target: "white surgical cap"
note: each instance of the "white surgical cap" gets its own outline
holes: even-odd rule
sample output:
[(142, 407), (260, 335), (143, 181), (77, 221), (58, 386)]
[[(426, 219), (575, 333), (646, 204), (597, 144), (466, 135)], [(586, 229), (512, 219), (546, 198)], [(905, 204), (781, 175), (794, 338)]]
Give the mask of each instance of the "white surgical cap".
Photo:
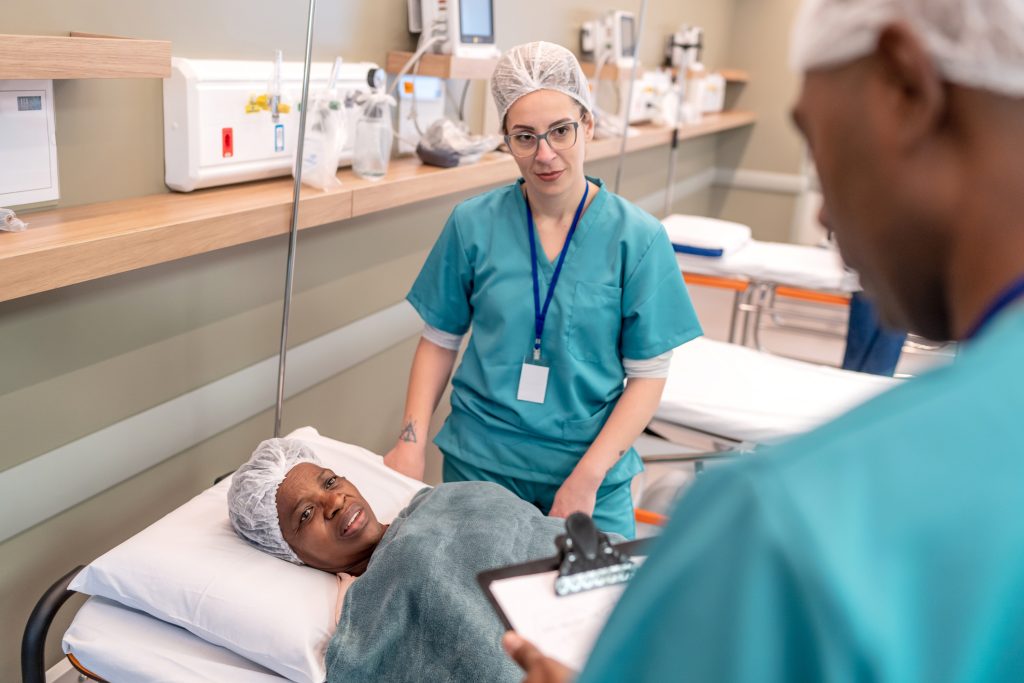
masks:
[(1019, 0), (806, 0), (796, 21), (792, 42), (791, 61), (797, 71), (841, 65), (870, 54), (876, 47), (880, 33), (887, 25), (899, 21), (907, 22), (920, 38), (946, 80), (963, 86), (992, 91), (1011, 97), (1024, 96), (1024, 3)]
[(306, 445), (298, 441), (278, 438), (264, 441), (258, 446), (248, 461), (234, 473), (228, 496), (229, 516), (233, 527), (238, 534), (258, 548), (272, 555), (296, 564), (303, 564), (284, 539), (279, 524), (276, 501), (277, 490), (289, 471), (298, 464), (308, 462), (319, 465), (320, 461)]
[(491, 89), (499, 115), (499, 120), (503, 123), (510, 107), (520, 98), (538, 90), (546, 89), (564, 93), (576, 101), (590, 113), (592, 107), (588, 83), (580, 65), (574, 54), (560, 45), (542, 41), (520, 45), (509, 50), (500, 59), (492, 76)]

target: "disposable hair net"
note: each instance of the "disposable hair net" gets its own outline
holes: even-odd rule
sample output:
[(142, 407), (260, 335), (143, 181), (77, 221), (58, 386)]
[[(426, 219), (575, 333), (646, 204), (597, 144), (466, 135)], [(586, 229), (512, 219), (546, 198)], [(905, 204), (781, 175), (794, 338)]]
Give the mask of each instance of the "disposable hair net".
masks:
[(898, 21), (906, 22), (922, 40), (944, 78), (950, 82), (1014, 97), (1024, 96), (1024, 3), (1019, 0), (807, 0), (798, 15), (793, 34), (791, 60), (793, 67), (800, 71), (842, 65), (873, 52), (883, 27)]
[(592, 111), (591, 97), (587, 80), (577, 59), (568, 49), (553, 43), (540, 41), (516, 46), (505, 53), (498, 62), (491, 80), (491, 89), (499, 115), (499, 120), (503, 123), (510, 107), (520, 98), (538, 90), (546, 89), (564, 93), (579, 103), (588, 112)]
[(294, 440), (277, 438), (263, 441), (254, 452), (248, 461), (235, 472), (228, 493), (229, 518), (234, 529), (243, 538), (261, 550), (277, 557), (296, 564), (303, 564), (284, 539), (279, 525), (276, 501), (277, 490), (289, 471), (298, 464), (308, 462), (319, 465), (320, 461), (304, 443)]

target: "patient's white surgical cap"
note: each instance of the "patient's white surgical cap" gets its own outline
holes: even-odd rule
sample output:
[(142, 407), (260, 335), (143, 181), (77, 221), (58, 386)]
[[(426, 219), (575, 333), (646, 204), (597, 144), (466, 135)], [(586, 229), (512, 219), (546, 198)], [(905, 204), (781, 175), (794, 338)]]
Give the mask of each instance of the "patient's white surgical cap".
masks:
[(564, 93), (575, 100), (589, 112), (593, 109), (587, 80), (575, 55), (567, 49), (557, 44), (542, 41), (520, 45), (509, 50), (500, 59), (492, 76), (491, 89), (499, 115), (499, 120), (503, 123), (510, 107), (520, 98), (538, 90), (546, 89)]
[(308, 447), (300, 441), (276, 438), (264, 441), (259, 445), (248, 461), (234, 473), (228, 496), (229, 517), (236, 532), (258, 548), (272, 555), (296, 564), (303, 564), (284, 539), (279, 525), (276, 501), (277, 490), (289, 471), (298, 464), (308, 462), (319, 465), (320, 461)]
[(909, 25), (920, 38), (946, 80), (963, 86), (992, 91), (1011, 97), (1024, 96), (1024, 3), (1020, 0), (806, 0), (796, 21), (792, 42), (791, 61), (797, 71), (841, 65), (867, 55), (875, 49), (880, 33), (887, 25), (901, 21)]

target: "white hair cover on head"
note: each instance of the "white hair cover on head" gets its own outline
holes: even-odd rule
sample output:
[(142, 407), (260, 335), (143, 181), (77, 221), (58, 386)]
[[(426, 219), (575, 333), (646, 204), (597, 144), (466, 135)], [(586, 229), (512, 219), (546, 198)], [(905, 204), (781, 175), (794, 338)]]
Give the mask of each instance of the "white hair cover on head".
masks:
[(567, 49), (554, 43), (540, 41), (517, 46), (507, 51), (500, 59), (492, 76), (491, 85), (492, 94), (499, 113), (499, 120), (503, 123), (510, 107), (520, 98), (538, 90), (546, 89), (564, 93), (579, 103), (588, 112), (592, 111), (591, 97), (587, 80), (575, 55)]
[(290, 470), (299, 463), (308, 462), (319, 465), (320, 461), (308, 446), (299, 441), (279, 438), (261, 442), (248, 461), (234, 473), (228, 493), (229, 518), (234, 529), (243, 538), (264, 552), (296, 564), (303, 564), (284, 539), (279, 525), (276, 497), (278, 488)]
[(906, 22), (920, 38), (945, 79), (956, 84), (1016, 97), (1024, 97), (1024, 3), (1020, 0), (805, 0), (795, 24), (791, 50), (791, 63), (796, 70), (803, 71), (841, 65), (870, 54), (876, 47), (880, 33), (886, 26), (899, 21)]

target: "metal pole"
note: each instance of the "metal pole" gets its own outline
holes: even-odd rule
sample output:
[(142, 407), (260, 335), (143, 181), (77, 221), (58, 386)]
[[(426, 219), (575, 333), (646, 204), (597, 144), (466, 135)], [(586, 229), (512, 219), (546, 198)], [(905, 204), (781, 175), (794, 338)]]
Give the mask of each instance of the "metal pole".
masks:
[(621, 145), (615, 182), (613, 191), (618, 195), (621, 182), (628, 137), (629, 119), (629, 114), (639, 61), (639, 54), (647, 8), (648, 0), (642, 0), (640, 12), (634, 44), (634, 58), (626, 102)]
[(663, 215), (666, 217), (671, 215), (674, 191), (675, 175), (678, 156), (680, 121), (683, 103), (683, 84), (685, 80), (685, 65), (678, 71), (676, 87), (677, 103), (676, 115), (673, 125), (668, 174), (667, 180)]
[[(676, 114), (673, 126), (668, 175), (665, 194), (664, 215), (667, 216), (671, 214), (674, 197), (674, 189), (676, 168), (678, 157), (679, 137), (684, 100), (683, 96), (687, 73), (690, 63), (691, 56), (689, 50), (695, 46), (698, 52), (697, 60), (702, 44), (702, 32), (696, 46), (692, 44), (693, 35), (688, 35), (682, 46), (684, 49), (682, 62), (678, 68), (675, 87), (676, 99)], [(691, 27), (687, 27), (687, 32), (692, 31)]]
[(298, 218), (301, 183), (304, 136), (308, 106), (308, 98), (314, 21), (316, 0), (309, 0), (308, 22), (299, 125), (293, 192), (293, 206), (290, 227), (282, 321), (274, 428), (274, 437), (280, 437), (283, 407), (289, 318), (292, 293), (297, 242)]

